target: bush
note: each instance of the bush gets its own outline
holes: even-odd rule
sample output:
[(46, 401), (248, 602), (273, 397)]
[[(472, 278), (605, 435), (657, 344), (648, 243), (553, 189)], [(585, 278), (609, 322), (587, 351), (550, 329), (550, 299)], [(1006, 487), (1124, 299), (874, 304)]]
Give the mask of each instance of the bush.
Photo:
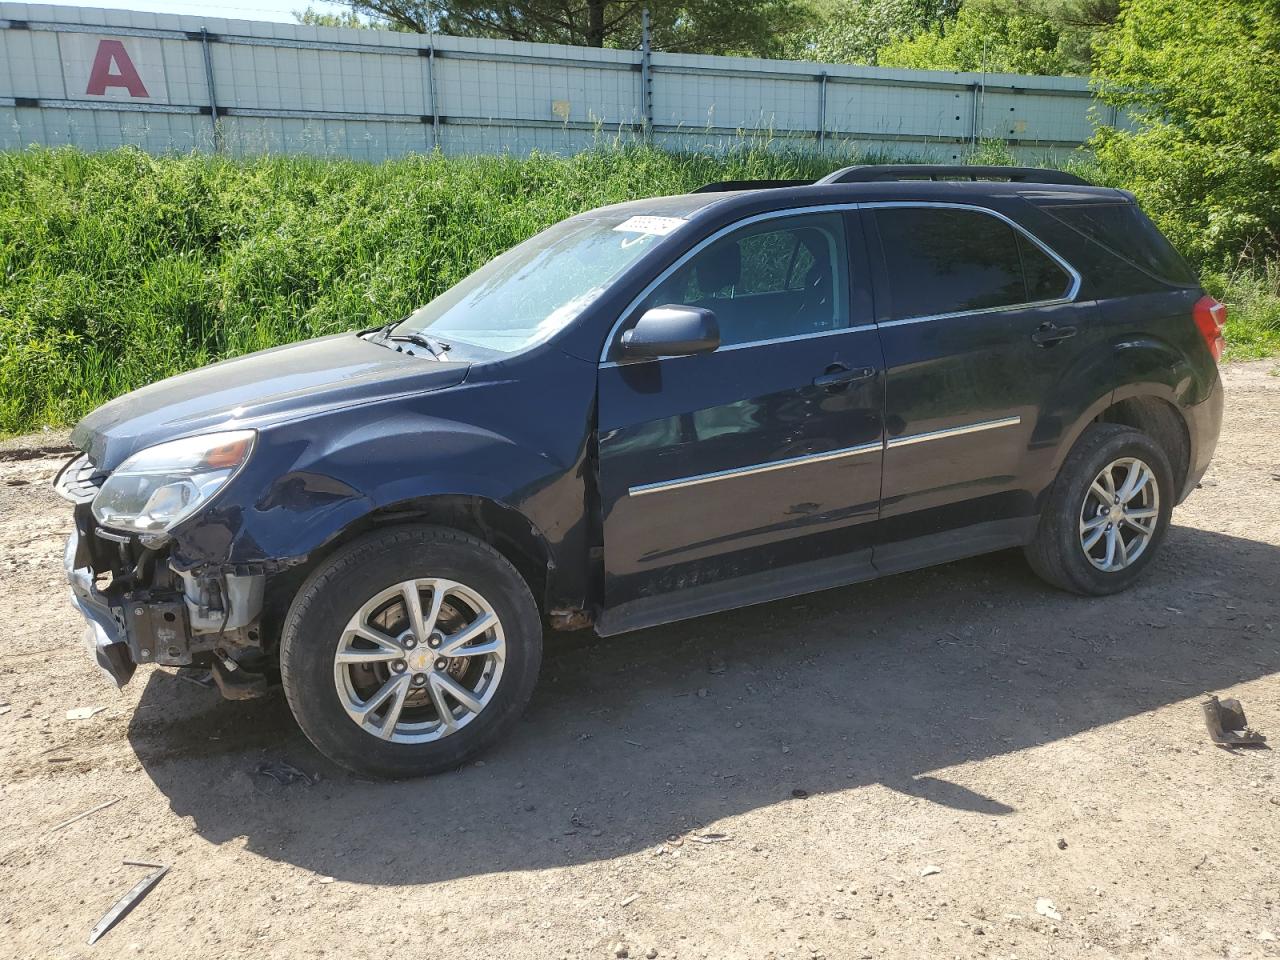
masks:
[(1094, 78), (1101, 95), (1115, 106), (1134, 111), (1138, 124), (1136, 132), (1102, 129), (1093, 143), (1102, 177), (1132, 190), (1176, 245), (1207, 267), (1233, 267), (1246, 260), (1261, 261), (1280, 255), (1280, 61), (1280, 4), (1261, 0), (1129, 0), (1117, 27), (1101, 40)]
[(1205, 289), (1228, 306), (1228, 321), (1226, 336), (1228, 359), (1255, 359), (1274, 355), (1280, 348), (1280, 262), (1271, 261), (1261, 267), (1229, 272), (1206, 271), (1202, 277)]
[(1019, 14), (965, 3), (954, 19), (945, 21), (906, 38), (893, 39), (879, 51), (878, 63), (883, 66), (918, 69), (1058, 75), (1077, 73), (1079, 66), (1069, 48), (1074, 39), (1060, 23), (1032, 14)]
[[(886, 162), (886, 156), (833, 157), (745, 148), (727, 155), (673, 154), (643, 147), (596, 150), (570, 158), (418, 156), (377, 164), (283, 156), (240, 160), (198, 155), (155, 158), (133, 149), (91, 155), (67, 149), (0, 154), (0, 421), (0, 433), (69, 423), (104, 401), (155, 380), (223, 358), (318, 335), (384, 323), (431, 299), (484, 262), (547, 225), (585, 209), (642, 196), (684, 192), (712, 180), (816, 177), (845, 162)], [(1232, 355), (1260, 355), (1280, 347), (1280, 267), (1212, 273), (1206, 282), (1232, 306), (1227, 337)], [(1014, 162), (1003, 142), (983, 143), (972, 159), (989, 163)]]
[(679, 193), (716, 179), (818, 176), (832, 168), (835, 159), (748, 149), (725, 156), (672, 154), (636, 148), (598, 150), (570, 158), (418, 156), (377, 164), (286, 156), (241, 160), (198, 155), (157, 158), (133, 149), (91, 155), (67, 149), (0, 154), (0, 421), (0, 433), (71, 422), (107, 399), (179, 371), (284, 342), (387, 322), (424, 303), (503, 250), (566, 216), (597, 206), (648, 195)]

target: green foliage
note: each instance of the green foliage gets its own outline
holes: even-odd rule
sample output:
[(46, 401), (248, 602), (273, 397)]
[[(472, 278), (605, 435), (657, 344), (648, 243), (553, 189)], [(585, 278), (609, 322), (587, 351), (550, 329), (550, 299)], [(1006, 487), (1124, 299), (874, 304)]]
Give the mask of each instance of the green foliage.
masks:
[(1080, 65), (1071, 52), (1072, 36), (1061, 22), (1033, 14), (1013, 13), (967, 2), (954, 19), (942, 22), (911, 36), (890, 41), (879, 52), (879, 65), (918, 69), (1000, 72), (1051, 75), (1060, 75), (1078, 72)]
[(1280, 253), (1280, 47), (1280, 4), (1275, 0), (1130, 0), (1116, 28), (1108, 34), (1099, 49), (1095, 79), (1103, 99), (1136, 113), (1138, 128), (1134, 133), (1103, 128), (1093, 142), (1101, 178), (1132, 190), (1177, 246), (1207, 265), (1227, 266), (1241, 260), (1264, 260)]
[[(436, 32), (452, 35), (631, 49), (640, 45), (642, 3), (627, 0), (426, 0), (346, 0), (355, 12), (419, 33)], [(800, 0), (688, 0), (678, 5), (657, 4), (650, 7), (653, 48), (669, 52), (769, 56), (779, 51), (782, 36), (797, 28), (806, 15)]]
[(814, 11), (809, 24), (785, 38), (783, 52), (787, 57), (830, 63), (877, 64), (880, 51), (885, 46), (953, 16), (957, 8), (952, 0), (938, 3), (927, 0), (836, 0)]
[(293, 15), (299, 24), (311, 26), (358, 29), (378, 29), (382, 24), (361, 17), (353, 11), (349, 10), (335, 13), (318, 11), (309, 6), (302, 11), (294, 11)]
[(745, 148), (726, 156), (672, 154), (645, 148), (604, 148), (570, 158), (417, 156), (375, 165), (300, 157), (274, 157), (240, 160), (198, 155), (155, 158), (133, 149), (87, 155), (67, 148), (0, 155), (0, 433), (69, 422), (111, 397), (183, 370), (283, 342), (386, 322), (424, 303), (503, 250), (566, 216), (603, 204), (644, 196), (684, 192), (715, 179), (816, 177), (837, 165), (837, 159)]
[(353, 9), (337, 12), (320, 12), (309, 6), (301, 11), (294, 11), (293, 15), (300, 25), (354, 29), (389, 30), (399, 32), (412, 32), (405, 25), (376, 17), (363, 17)]
[[(109, 398), (183, 370), (277, 344), (386, 322), (433, 298), (485, 261), (544, 227), (584, 209), (637, 197), (685, 192), (713, 179), (814, 178), (846, 162), (884, 162), (890, 158), (864, 155), (828, 156), (745, 147), (727, 155), (674, 154), (641, 147), (605, 147), (573, 157), (412, 157), (378, 164), (300, 157), (237, 159), (196, 155), (154, 158), (132, 148), (93, 155), (65, 149), (0, 154), (0, 433), (68, 423)], [(1280, 351), (1280, 264), (1208, 274), (1205, 284), (1231, 307), (1227, 333), (1229, 356), (1253, 356)], [(1008, 148), (997, 141), (982, 144), (972, 160), (987, 163), (1011, 162)], [(1100, 169), (1078, 162), (1074, 167), (1096, 179)]]
[(1226, 330), (1226, 359), (1253, 359), (1280, 354), (1280, 261), (1272, 260), (1260, 266), (1226, 272), (1207, 270), (1201, 277), (1206, 290), (1228, 306), (1228, 322)]

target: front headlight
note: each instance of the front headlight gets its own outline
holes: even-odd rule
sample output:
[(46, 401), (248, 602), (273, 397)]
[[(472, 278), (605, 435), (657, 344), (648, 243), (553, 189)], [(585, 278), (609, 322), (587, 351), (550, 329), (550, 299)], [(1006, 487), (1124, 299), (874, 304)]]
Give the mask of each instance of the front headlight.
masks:
[(122, 463), (106, 480), (93, 501), (92, 510), (99, 523), (106, 527), (153, 535), (167, 531), (205, 505), (231, 479), (247, 460), (252, 450), (256, 434), (251, 429), (202, 435), (159, 444), (140, 451)]

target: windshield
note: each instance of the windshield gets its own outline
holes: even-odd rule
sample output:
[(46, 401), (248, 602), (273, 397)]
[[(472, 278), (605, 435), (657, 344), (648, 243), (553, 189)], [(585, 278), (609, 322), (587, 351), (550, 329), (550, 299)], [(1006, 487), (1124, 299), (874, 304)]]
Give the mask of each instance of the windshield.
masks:
[(686, 223), (674, 217), (620, 215), (567, 220), (545, 230), (493, 260), (414, 313), (395, 329), (395, 334), (419, 331), (449, 343), (459, 342), (505, 353), (520, 351), (557, 333), (581, 314), (622, 270), (659, 240)]

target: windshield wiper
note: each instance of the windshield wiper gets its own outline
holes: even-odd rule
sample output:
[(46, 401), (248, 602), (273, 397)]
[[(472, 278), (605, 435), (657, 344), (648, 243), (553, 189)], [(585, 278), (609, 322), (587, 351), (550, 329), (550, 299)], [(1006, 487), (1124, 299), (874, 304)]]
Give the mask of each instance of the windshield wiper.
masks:
[(395, 342), (405, 342), (424, 347), (429, 350), (434, 358), (439, 359), (452, 348), (451, 344), (417, 331), (404, 333), (384, 335), (384, 340)]
[(451, 344), (423, 333), (416, 331), (397, 333), (392, 332), (403, 320), (392, 321), (384, 325), (373, 334), (370, 339), (380, 343), (395, 342), (405, 342), (426, 348), (436, 360), (453, 348)]
[(384, 340), (396, 326), (403, 322), (405, 318), (389, 321), (373, 332), (369, 336), (370, 339), (375, 339), (380, 341)]

